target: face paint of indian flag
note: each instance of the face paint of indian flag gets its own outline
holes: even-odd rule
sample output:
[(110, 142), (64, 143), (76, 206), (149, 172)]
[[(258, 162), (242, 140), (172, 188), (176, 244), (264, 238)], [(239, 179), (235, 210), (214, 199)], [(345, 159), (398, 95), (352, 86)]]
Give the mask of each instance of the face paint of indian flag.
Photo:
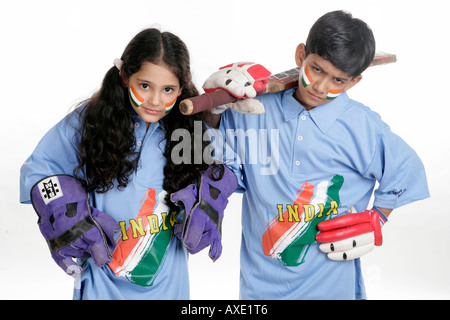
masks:
[(165, 104), (165, 114), (169, 113), (175, 104), (177, 99), (176, 97), (174, 100), (170, 102)]
[(341, 90), (330, 90), (327, 95), (327, 100), (332, 100), (338, 97), (343, 91), (343, 89)]
[(129, 93), (131, 100), (135, 107), (137, 108), (144, 102), (144, 98), (141, 97), (134, 88), (133, 86), (130, 86)]
[(303, 85), (305, 88), (313, 82), (313, 80), (307, 66), (303, 66), (301, 70), (301, 81)]

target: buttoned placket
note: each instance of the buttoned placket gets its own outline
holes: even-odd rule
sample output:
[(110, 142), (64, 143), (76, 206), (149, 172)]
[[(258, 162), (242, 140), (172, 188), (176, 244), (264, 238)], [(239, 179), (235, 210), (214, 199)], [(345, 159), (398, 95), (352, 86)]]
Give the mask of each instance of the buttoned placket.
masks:
[(296, 135), (296, 139), (294, 142), (295, 149), (294, 152), (294, 160), (293, 158), (294, 164), (293, 171), (295, 172), (299, 170), (295, 168), (299, 168), (302, 164), (302, 161), (298, 155), (301, 154), (297, 151), (302, 148), (302, 144), (304, 143), (304, 138), (302, 134), (301, 135), (303, 125), (306, 120), (307, 120), (309, 115), (308, 111), (303, 110), (300, 114), (297, 129)]

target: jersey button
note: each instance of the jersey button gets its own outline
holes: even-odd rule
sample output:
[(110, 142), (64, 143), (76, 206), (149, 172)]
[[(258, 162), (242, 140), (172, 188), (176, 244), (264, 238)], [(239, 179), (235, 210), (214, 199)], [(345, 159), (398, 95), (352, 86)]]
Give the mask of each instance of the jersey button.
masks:
[(297, 167), (298, 166), (300, 165), (300, 161), (297, 160), (295, 163)]

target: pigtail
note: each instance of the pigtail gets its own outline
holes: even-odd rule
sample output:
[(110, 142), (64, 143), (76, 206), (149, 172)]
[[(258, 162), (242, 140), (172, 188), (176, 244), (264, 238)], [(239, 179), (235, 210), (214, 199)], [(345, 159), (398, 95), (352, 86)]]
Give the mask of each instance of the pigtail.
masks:
[(85, 175), (89, 191), (106, 192), (114, 187), (114, 179), (117, 179), (119, 189), (127, 185), (130, 175), (137, 166), (138, 156), (134, 150), (135, 142), (134, 133), (131, 124), (131, 117), (127, 109), (128, 102), (127, 92), (122, 83), (122, 79), (117, 68), (113, 66), (106, 74), (102, 83), (101, 89), (93, 95), (83, 111), (84, 115), (81, 136), (81, 141), (79, 146), (80, 154), (80, 163), (75, 169), (75, 175), (85, 166)]

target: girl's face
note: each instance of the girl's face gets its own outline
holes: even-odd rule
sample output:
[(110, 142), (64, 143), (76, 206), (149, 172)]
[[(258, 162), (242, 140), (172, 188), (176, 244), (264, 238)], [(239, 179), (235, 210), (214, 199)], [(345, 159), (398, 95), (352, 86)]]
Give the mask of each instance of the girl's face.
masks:
[(179, 81), (175, 74), (165, 65), (158, 65), (146, 62), (142, 65), (141, 69), (130, 77), (128, 83), (129, 96), (130, 102), (134, 110), (147, 124), (147, 129), (149, 124), (159, 121), (168, 113), (175, 103), (182, 91), (180, 87)]

